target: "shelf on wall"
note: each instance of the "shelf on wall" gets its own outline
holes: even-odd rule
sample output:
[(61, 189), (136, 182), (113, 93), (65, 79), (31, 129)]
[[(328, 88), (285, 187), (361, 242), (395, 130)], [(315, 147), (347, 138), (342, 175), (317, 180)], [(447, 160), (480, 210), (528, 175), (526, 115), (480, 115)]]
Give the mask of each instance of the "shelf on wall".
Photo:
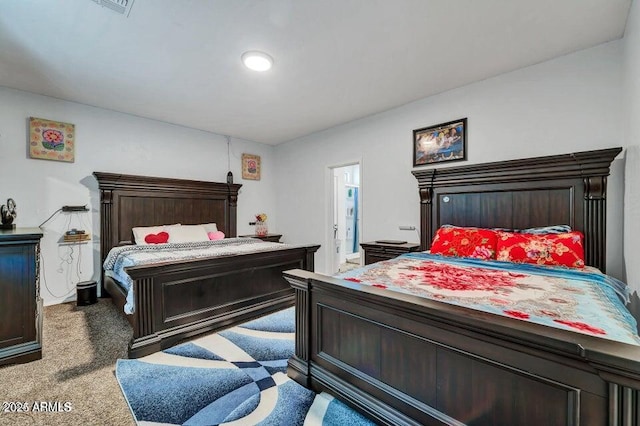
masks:
[(63, 235), (63, 237), (57, 242), (60, 244), (73, 244), (86, 243), (92, 240), (90, 234), (76, 234), (74, 235)]

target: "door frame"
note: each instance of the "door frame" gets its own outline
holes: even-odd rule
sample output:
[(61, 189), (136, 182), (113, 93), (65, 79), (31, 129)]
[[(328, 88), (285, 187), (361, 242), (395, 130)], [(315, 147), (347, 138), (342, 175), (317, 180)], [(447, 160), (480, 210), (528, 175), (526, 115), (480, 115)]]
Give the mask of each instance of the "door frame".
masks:
[(325, 263), (325, 269), (329, 275), (336, 273), (333, 269), (336, 254), (334, 251), (334, 232), (333, 228), (334, 222), (334, 169), (357, 165), (359, 166), (359, 180), (358, 203), (358, 250), (361, 254), (360, 258), (362, 263), (363, 258), (360, 244), (362, 241), (364, 216), (363, 201), (364, 197), (363, 190), (363, 171), (364, 167), (362, 157), (351, 161), (326, 166), (326, 188), (327, 188), (325, 200), (326, 209), (325, 238), (325, 246), (328, 247), (327, 253), (328, 253)]

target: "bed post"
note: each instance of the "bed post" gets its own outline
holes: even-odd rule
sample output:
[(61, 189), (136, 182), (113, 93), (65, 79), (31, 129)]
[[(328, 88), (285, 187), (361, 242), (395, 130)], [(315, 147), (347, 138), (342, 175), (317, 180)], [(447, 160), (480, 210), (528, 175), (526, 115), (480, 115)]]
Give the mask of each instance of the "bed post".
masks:
[(311, 349), (310, 323), (311, 307), (309, 293), (311, 283), (311, 279), (301, 279), (299, 275), (305, 275), (306, 271), (296, 270), (288, 271), (283, 274), (285, 278), (293, 288), (295, 293), (295, 350), (294, 354), (288, 361), (288, 367), (287, 372), (288, 376), (303, 386), (310, 388), (310, 365), (309, 365)]
[(304, 264), (304, 268), (305, 270), (313, 272), (315, 269), (314, 261), (315, 255), (320, 246), (316, 245), (317, 246), (311, 246), (305, 247), (306, 253)]
[(432, 223), (432, 197), (433, 191), (431, 187), (427, 187), (423, 188), (419, 188), (420, 200), (420, 211), (421, 209), (420, 218), (421, 222), (420, 227), (422, 231), (420, 235), (420, 240), (421, 246), (420, 250), (424, 251), (429, 249), (431, 244), (431, 235), (433, 234)]
[(133, 284), (137, 300), (137, 309), (133, 314), (135, 318), (133, 329), (133, 336), (129, 345), (129, 358), (138, 358), (162, 350), (161, 339), (155, 332), (156, 312), (153, 307), (154, 303), (154, 297), (158, 287), (154, 285), (154, 277), (146, 277), (133, 280)]
[(100, 297), (106, 297), (110, 295), (105, 291), (104, 282), (104, 270), (102, 266), (109, 251), (113, 245), (111, 241), (112, 229), (111, 230), (112, 216), (112, 190), (102, 189), (100, 190), (101, 206), (101, 218), (100, 241), (100, 265), (101, 269), (100, 286)]
[(228, 203), (229, 208), (229, 212), (228, 216), (229, 220), (229, 224), (228, 237), (237, 237), (237, 210), (238, 190), (236, 187), (235, 192), (230, 184), (229, 186)]
[(433, 185), (437, 169), (428, 169), (426, 170), (418, 170), (411, 172), (415, 175), (419, 182), (420, 210), (420, 232), (419, 236), (421, 245), (420, 250), (424, 251), (430, 248), (433, 231), (432, 211)]

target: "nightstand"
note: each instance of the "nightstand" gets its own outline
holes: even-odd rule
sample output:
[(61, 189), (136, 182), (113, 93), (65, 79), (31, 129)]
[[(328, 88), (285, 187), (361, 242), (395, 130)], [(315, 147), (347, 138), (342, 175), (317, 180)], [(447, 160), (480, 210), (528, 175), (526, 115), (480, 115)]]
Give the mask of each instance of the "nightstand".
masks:
[(282, 234), (268, 234), (264, 236), (252, 235), (241, 235), (238, 237), (243, 238), (255, 238), (260, 239), (264, 241), (271, 242), (280, 242), (280, 238), (282, 237)]
[(406, 253), (419, 251), (420, 247), (420, 243), (411, 243), (395, 244), (372, 242), (368, 242), (360, 244), (364, 251), (364, 264), (366, 265), (377, 262), (391, 259)]

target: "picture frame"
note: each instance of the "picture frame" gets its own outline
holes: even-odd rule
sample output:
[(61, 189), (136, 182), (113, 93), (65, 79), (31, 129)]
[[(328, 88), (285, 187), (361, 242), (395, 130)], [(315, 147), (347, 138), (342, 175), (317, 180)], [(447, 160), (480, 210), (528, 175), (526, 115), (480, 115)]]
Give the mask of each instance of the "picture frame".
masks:
[(242, 178), (249, 180), (261, 180), (261, 160), (260, 156), (256, 155), (242, 153)]
[(29, 117), (29, 158), (68, 162), (74, 163), (75, 159), (75, 124), (61, 122), (34, 117)]
[(416, 167), (451, 161), (461, 161), (467, 159), (467, 117), (419, 129), (413, 130), (413, 166)]

